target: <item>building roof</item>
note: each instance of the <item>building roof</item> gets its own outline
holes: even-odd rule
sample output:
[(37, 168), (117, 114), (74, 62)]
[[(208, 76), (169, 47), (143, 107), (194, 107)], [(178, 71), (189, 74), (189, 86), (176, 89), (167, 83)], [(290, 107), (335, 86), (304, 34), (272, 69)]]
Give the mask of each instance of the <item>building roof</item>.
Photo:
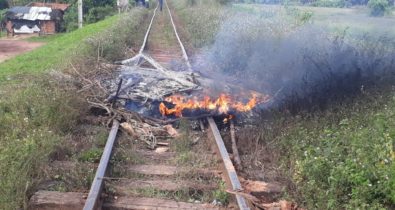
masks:
[(51, 15), (52, 9), (48, 7), (26, 7), (16, 6), (18, 7), (13, 7), (8, 10), (6, 16), (8, 18), (13, 19), (32, 20), (30, 21), (39, 20), (51, 20)]
[(32, 2), (27, 5), (27, 6), (36, 7), (48, 7), (54, 10), (54, 9), (58, 9), (64, 11), (70, 6), (70, 4), (54, 3), (50, 3), (36, 2)]

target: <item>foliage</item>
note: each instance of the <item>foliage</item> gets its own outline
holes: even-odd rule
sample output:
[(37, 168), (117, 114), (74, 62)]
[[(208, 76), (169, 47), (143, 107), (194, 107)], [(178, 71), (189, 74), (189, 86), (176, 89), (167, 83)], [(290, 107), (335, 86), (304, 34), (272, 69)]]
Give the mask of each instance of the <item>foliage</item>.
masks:
[(384, 15), (389, 9), (389, 4), (388, 0), (369, 0), (368, 5), (368, 6), (370, 9), (370, 15), (373, 16), (384, 16)]
[(100, 35), (91, 38), (86, 40), (86, 45), (85, 49), (89, 52), (88, 55), (95, 58), (98, 56), (96, 52), (100, 52), (99, 56), (103, 58), (108, 61), (114, 61), (119, 60), (125, 57), (125, 53), (130, 46), (135, 45), (139, 45), (139, 40), (143, 39), (143, 37), (139, 37), (145, 32), (140, 28), (144, 26), (140, 25), (146, 20), (144, 18), (147, 14), (147, 10), (135, 9), (131, 11), (133, 12), (123, 14), (123, 17), (119, 19), (119, 21), (108, 28), (105, 32)]
[(92, 148), (88, 150), (81, 153), (78, 159), (79, 159), (79, 161), (87, 162), (96, 163), (100, 162), (100, 160), (103, 150), (102, 148)]
[(8, 10), (5, 9), (1, 10), (0, 8), (0, 25), (4, 20), (6, 11)]
[(103, 6), (91, 8), (85, 18), (87, 23), (94, 23), (104, 19), (109, 16), (116, 14), (116, 12), (113, 7), (106, 5), (108, 6)]
[(309, 115), (305, 114), (294, 117), (280, 118), (272, 125), (277, 132), (276, 145), (272, 146), (282, 153), (283, 170), (294, 182), (296, 192), (288, 192), (297, 198), (298, 202), (305, 205), (309, 209), (384, 209), (394, 205), (395, 192), (394, 188), (395, 178), (393, 174), (395, 167), (395, 155), (394, 151), (395, 139), (395, 92), (388, 90), (383, 90), (379, 92), (366, 93), (360, 98), (347, 105), (339, 104), (324, 112), (320, 112)]
[(303, 11), (295, 7), (285, 6), (286, 11), (287, 15), (293, 17), (297, 25), (303, 25), (311, 21), (311, 20), (313, 16), (313, 12), (311, 11)]
[(230, 0), (216, 0), (219, 4), (224, 5), (228, 4), (232, 1)]
[[(88, 24), (97, 22), (104, 19), (109, 16), (116, 14), (115, 6), (117, 1), (111, 0), (100, 1), (94, 0), (83, 0), (83, 6), (84, 24)], [(77, 4), (75, 1), (65, 2), (72, 4), (66, 11), (63, 18), (62, 26), (62, 30), (69, 32), (78, 29), (78, 15)]]
[(180, 135), (172, 145), (173, 149), (182, 155), (184, 157), (180, 157), (182, 163), (182, 159), (188, 159), (188, 157), (187, 152), (190, 151), (192, 145), (190, 139), (191, 128), (188, 126), (190, 125), (188, 121), (187, 120), (184, 120), (180, 121), (179, 129), (181, 134)]
[(222, 179), (219, 183), (219, 188), (217, 190), (213, 191), (213, 197), (214, 197), (216, 201), (220, 202), (221, 204), (226, 206), (228, 203), (230, 198), (229, 193), (226, 192), (226, 186), (224, 181), (223, 183)]
[(61, 30), (63, 31), (70, 32), (76, 30), (78, 27), (78, 17), (77, 6), (78, 5), (74, 4), (68, 8), (64, 14), (63, 19), (63, 21), (61, 25)]
[(322, 7), (345, 7), (346, 5), (346, 1), (342, 0), (317, 0), (319, 1), (315, 1), (310, 4), (311, 6)]
[(197, 0), (187, 0), (187, 5), (190, 6), (195, 6), (197, 4)]
[(230, 11), (228, 8), (218, 7), (216, 3), (211, 1), (207, 2), (204, 2), (197, 0), (194, 7), (188, 7), (188, 0), (180, 1), (172, 0), (171, 3), (175, 7), (177, 11), (181, 21), (183, 21), (184, 30), (188, 33), (187, 42), (191, 43), (193, 46), (198, 48), (212, 44), (214, 40), (215, 35), (218, 31), (223, 20), (229, 15)]
[(8, 8), (8, 4), (7, 0), (0, 0), (0, 10)]
[(0, 95), (0, 204), (0, 209), (18, 209), (25, 200), (29, 189), (37, 184), (34, 180), (41, 175), (40, 171), (40, 167), (46, 164), (48, 160), (48, 156), (56, 145), (60, 143), (67, 135), (74, 125), (74, 121), (80, 116), (79, 105), (80, 101), (74, 96), (66, 92), (57, 90), (55, 86), (44, 79), (29, 78), (34, 82), (23, 87), (16, 85), (2, 85)]
[(4, 22), (5, 14), (6, 10), (1, 10), (0, 8), (0, 37), (4, 36), (3, 35), (3, 31), (5, 31), (4, 28), (5, 27)]
[(357, 5), (366, 5), (368, 4), (368, 0), (290, 0), (292, 1), (284, 0), (235, 0), (232, 2), (241, 3), (251, 3), (255, 4), (259, 3), (266, 4), (282, 4), (301, 5), (305, 5), (317, 7), (337, 7), (335, 8), (349, 7)]

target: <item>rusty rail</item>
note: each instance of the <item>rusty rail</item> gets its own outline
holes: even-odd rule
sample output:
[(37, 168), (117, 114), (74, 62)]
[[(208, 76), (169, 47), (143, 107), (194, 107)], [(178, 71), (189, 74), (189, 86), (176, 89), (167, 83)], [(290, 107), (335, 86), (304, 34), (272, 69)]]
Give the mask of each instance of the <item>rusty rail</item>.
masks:
[[(208, 122), (216, 143), (216, 145), (224, 165), (225, 169), (226, 172), (233, 191), (237, 191), (242, 190), (241, 184), (239, 180), (234, 166), (231, 160), (227, 151), (224, 143), (217, 126), (215, 122), (212, 117), (210, 117), (206, 119)], [(245, 199), (241, 196), (237, 194), (235, 196), (240, 210), (248, 210), (250, 209)]]
[(175, 33), (177, 39), (182, 51), (183, 57), (187, 65), (189, 71), (192, 71), (192, 67), (189, 61), (189, 59), (184, 46), (179, 36), (174, 22), (173, 19), (170, 9), (166, 0), (164, 0), (166, 6), (169, 14), (173, 29)]
[(97, 209), (99, 205), (100, 197), (104, 182), (102, 178), (106, 176), (105, 175), (107, 168), (112, 152), (116, 137), (119, 127), (119, 121), (115, 120), (114, 119), (113, 124), (113, 125), (108, 137), (100, 162), (98, 167), (87, 199), (84, 206), (83, 210), (92, 210)]

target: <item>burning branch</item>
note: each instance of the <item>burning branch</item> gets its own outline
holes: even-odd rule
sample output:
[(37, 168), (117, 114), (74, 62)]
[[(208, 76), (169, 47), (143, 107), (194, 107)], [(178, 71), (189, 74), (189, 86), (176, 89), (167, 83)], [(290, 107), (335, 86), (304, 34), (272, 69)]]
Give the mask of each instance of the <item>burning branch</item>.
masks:
[(267, 96), (263, 96), (259, 97), (255, 94), (252, 94), (252, 96), (246, 104), (239, 101), (234, 100), (230, 95), (226, 94), (221, 94), (217, 99), (213, 100), (208, 96), (204, 96), (203, 99), (198, 99), (197, 97), (189, 98), (179, 95), (175, 95), (167, 97), (165, 101), (175, 106), (172, 108), (168, 108), (163, 102), (159, 105), (159, 109), (160, 113), (164, 116), (169, 115), (174, 115), (177, 117), (182, 117), (182, 112), (187, 109), (188, 110), (198, 109), (210, 111), (215, 111), (221, 114), (227, 114), (231, 110), (243, 112), (251, 111), (257, 104), (267, 102), (270, 98)]

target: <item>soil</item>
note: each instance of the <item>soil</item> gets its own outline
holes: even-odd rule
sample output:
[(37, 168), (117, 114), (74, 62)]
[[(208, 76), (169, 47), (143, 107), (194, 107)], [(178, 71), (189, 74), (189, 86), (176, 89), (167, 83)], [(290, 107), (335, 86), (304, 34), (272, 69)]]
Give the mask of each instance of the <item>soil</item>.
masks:
[(23, 53), (30, 51), (43, 45), (44, 45), (44, 43), (34, 42), (30, 42), (22, 40), (14, 39), (1, 39), (0, 42), (0, 63), (6, 60), (16, 56)]

